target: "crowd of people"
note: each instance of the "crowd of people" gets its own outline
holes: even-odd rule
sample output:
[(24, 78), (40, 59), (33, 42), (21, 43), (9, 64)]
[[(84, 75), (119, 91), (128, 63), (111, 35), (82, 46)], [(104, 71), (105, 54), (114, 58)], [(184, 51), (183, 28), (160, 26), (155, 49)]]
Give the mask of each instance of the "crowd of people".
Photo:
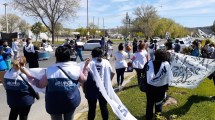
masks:
[[(9, 47), (6, 41), (3, 41), (0, 47), (1, 54), (0, 55), (0, 68), (2, 71), (7, 70), (4, 77), (4, 85), (7, 95), (7, 102), (11, 110), (9, 116), (9, 120), (16, 120), (19, 115), (20, 120), (27, 120), (29, 112), (36, 96), (29, 85), (24, 81), (27, 80), (39, 88), (46, 88), (45, 98), (46, 110), (50, 115), (52, 120), (72, 120), (74, 117), (74, 112), (79, 105), (81, 100), (79, 89), (78, 89), (81, 84), (87, 100), (89, 109), (88, 112), (88, 120), (94, 120), (95, 118), (97, 101), (99, 101), (100, 108), (103, 120), (108, 120), (108, 114), (107, 101), (105, 100), (96, 84), (94, 75), (90, 71), (95, 66), (105, 88), (106, 88), (106, 79), (104, 74), (107, 72), (113, 78), (115, 72), (112, 67), (105, 54), (110, 54), (108, 51), (111, 47), (113, 43), (110, 39), (106, 41), (104, 37), (101, 38), (101, 48), (94, 48), (91, 53), (93, 59), (88, 58), (84, 59), (82, 53), (82, 48), (80, 42), (80, 36), (77, 36), (77, 40), (68, 40), (55, 50), (56, 63), (48, 67), (44, 75), (40, 81), (31, 75), (26, 65), (28, 63), (30, 68), (39, 68), (37, 52), (38, 49), (32, 44), (31, 39), (27, 39), (23, 47), (24, 56), (18, 56), (18, 52), (19, 50), (17, 41), (15, 39), (12, 44), (12, 48)], [(113, 55), (115, 62), (115, 67), (118, 89), (122, 91), (122, 86), (124, 79), (124, 74), (128, 66), (127, 61), (132, 60), (132, 66), (135, 70), (137, 74), (137, 83), (140, 87), (144, 75), (146, 79), (145, 83), (146, 87), (146, 120), (153, 120), (153, 108), (155, 105), (155, 113), (159, 113), (162, 112), (162, 104), (166, 98), (167, 94), (166, 93), (168, 89), (168, 81), (174, 78), (171, 70), (170, 57), (170, 52), (180, 52), (180, 45), (173, 46), (172, 42), (169, 40), (165, 43), (166, 49), (158, 49), (157, 41), (151, 40), (149, 44), (147, 40), (137, 40), (135, 37), (132, 43), (126, 39), (125, 42), (118, 45), (118, 50)], [(201, 46), (199, 41), (193, 41), (193, 49), (190, 55), (197, 56), (205, 56), (203, 51), (207, 49), (208, 54), (207, 58), (215, 58), (214, 46), (207, 41), (205, 45), (200, 51)], [(84, 61), (84, 65), (81, 67), (76, 64), (77, 56), (79, 56), (81, 61)], [(211, 74), (213, 79), (215, 85), (215, 75)], [(132, 58), (130, 54), (133, 47), (133, 54)], [(12, 56), (14, 56), (13, 64), (11, 65)], [(179, 44), (177, 40), (175, 44)], [(45, 46), (45, 42), (41, 45)], [(4, 61), (5, 65), (1, 62)]]

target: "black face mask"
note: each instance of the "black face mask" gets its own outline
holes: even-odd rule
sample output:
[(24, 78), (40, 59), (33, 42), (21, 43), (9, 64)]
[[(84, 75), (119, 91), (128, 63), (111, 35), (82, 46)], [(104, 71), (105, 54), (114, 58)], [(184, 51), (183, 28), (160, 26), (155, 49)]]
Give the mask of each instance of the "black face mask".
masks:
[(7, 47), (7, 45), (3, 45), (3, 47)]

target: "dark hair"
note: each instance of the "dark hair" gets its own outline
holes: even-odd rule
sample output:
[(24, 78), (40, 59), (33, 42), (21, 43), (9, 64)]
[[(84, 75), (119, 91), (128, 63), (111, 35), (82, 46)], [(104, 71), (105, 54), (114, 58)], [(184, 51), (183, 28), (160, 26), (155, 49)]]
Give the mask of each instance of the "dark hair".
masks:
[(92, 58), (94, 58), (98, 57), (97, 61), (100, 62), (102, 61), (103, 53), (102, 49), (101, 49), (97, 47), (98, 48), (95, 48), (93, 49), (91, 54), (92, 56)]
[(169, 59), (168, 55), (169, 55), (166, 50), (158, 49), (160, 50), (156, 50), (155, 55), (155, 60), (162, 61), (162, 62), (165, 61), (169, 61)]
[(29, 44), (31, 40), (31, 38), (27, 38), (26, 41), (27, 44)]
[(70, 61), (70, 55), (71, 53), (69, 48), (65, 46), (59, 46), (55, 51), (56, 62), (66, 62)]
[(123, 43), (120, 43), (118, 47), (119, 52), (120, 51), (124, 49)]
[(78, 36), (75, 38), (80, 39), (80, 35), (76, 35)]
[(172, 42), (166, 42), (165, 45), (167, 50), (170, 50), (174, 47), (172, 47)]

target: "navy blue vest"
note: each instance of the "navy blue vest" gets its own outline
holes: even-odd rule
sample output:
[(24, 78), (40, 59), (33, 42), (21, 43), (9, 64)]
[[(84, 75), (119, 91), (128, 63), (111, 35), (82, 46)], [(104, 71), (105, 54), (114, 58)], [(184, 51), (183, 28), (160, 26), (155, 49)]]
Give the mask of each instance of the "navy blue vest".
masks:
[(74, 110), (80, 103), (81, 99), (79, 90), (77, 86), (77, 84), (73, 83), (70, 79), (66, 78), (49, 78), (48, 81), (48, 85), (46, 89), (46, 98), (45, 96), (46, 102), (46, 109), (49, 114), (61, 114), (70, 112)]
[(29, 86), (23, 81), (21, 80), (17, 80), (5, 78), (4, 81), (4, 85), (6, 90), (7, 96), (7, 102), (10, 107), (23, 106), (32, 105), (34, 102), (34, 98), (32, 94), (29, 90)]

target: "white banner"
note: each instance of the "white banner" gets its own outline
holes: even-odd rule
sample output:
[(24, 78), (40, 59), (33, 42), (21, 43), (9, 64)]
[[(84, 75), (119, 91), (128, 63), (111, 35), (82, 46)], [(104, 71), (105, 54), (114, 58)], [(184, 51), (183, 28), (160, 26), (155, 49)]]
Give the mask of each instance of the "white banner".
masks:
[(104, 84), (101, 79), (101, 77), (100, 77), (95, 65), (91, 65), (93, 66), (90, 71), (92, 73), (97, 86), (99, 89), (101, 93), (106, 100), (109, 104), (111, 107), (113, 111), (118, 117), (121, 120), (137, 120), (128, 110), (123, 104), (113, 89), (111, 82), (111, 77), (109, 69), (108, 69), (105, 67), (106, 68), (104, 73), (104, 78), (106, 78), (104, 82), (105, 82), (105, 87)]
[(182, 54), (176, 53), (172, 53), (171, 58), (171, 65), (174, 79), (168, 83), (170, 84), (168, 85), (172, 86), (186, 88), (195, 88), (207, 77), (215, 71), (215, 60), (213, 59), (209, 59), (196, 57)]

